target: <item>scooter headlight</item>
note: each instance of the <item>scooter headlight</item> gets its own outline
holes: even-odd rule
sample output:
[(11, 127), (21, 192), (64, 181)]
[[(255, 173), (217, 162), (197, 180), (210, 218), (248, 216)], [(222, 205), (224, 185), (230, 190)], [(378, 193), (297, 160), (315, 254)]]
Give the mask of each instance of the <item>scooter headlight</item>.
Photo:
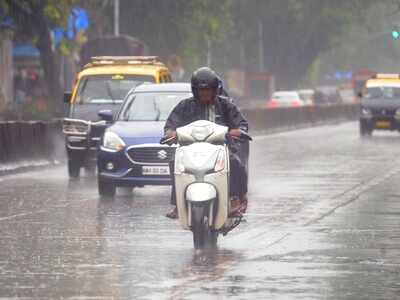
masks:
[(214, 169), (215, 172), (219, 172), (224, 170), (225, 168), (225, 161), (226, 163), (225, 155), (224, 151), (220, 150), (217, 157)]
[(115, 133), (110, 131), (106, 131), (104, 135), (103, 142), (103, 147), (108, 150), (115, 151), (119, 151), (123, 149), (126, 145), (122, 139)]

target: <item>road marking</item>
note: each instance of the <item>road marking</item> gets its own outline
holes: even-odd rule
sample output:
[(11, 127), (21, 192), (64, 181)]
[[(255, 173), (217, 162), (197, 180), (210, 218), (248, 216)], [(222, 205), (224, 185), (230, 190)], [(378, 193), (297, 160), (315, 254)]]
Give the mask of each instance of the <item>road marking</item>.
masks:
[(27, 216), (27, 215), (31, 215), (45, 212), (45, 210), (40, 210), (36, 211), (24, 213), (17, 214), (9, 216), (4, 217), (0, 217), (0, 221), (5, 221), (13, 219), (20, 217)]

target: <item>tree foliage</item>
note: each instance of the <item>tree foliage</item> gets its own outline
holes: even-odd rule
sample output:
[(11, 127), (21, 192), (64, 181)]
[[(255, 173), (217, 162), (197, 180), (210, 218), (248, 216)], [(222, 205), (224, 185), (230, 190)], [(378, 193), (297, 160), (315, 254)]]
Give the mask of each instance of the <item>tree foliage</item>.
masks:
[[(257, 34), (257, 23), (261, 22), (263, 26), (264, 57), (266, 69), (277, 77), (278, 84), (283, 82), (287, 86), (294, 86), (304, 74), (319, 54), (329, 49), (339, 41), (353, 23), (361, 22), (363, 13), (373, 1), (349, 0), (340, 0), (334, 1), (322, 0), (318, 1), (308, 0), (297, 1), (293, 0), (265, 1), (258, 0), (250, 1), (244, 1), (236, 0), (234, 8), (236, 19), (241, 20), (236, 31), (236, 40), (245, 42), (246, 57), (258, 58), (258, 48), (253, 46), (258, 44), (259, 38)], [(250, 63), (250, 68), (255, 69), (258, 59), (253, 59)]]
[(61, 86), (59, 80), (59, 74), (58, 65), (56, 61), (56, 56), (52, 46), (51, 29), (55, 27), (61, 26), (65, 27), (72, 7), (75, 1), (71, 0), (54, 1), (50, 0), (32, 0), (28, 1), (20, 0), (1, 0), (7, 14), (12, 17), (15, 23), (18, 35), (21, 39), (25, 39), (34, 43), (40, 51), (40, 59), (44, 72), (44, 77), (48, 90), (50, 98), (54, 101), (59, 101), (61, 92)]
[(207, 0), (121, 0), (121, 31), (139, 38), (146, 42), (155, 54), (163, 56), (173, 53), (182, 54), (189, 68), (206, 64), (208, 50), (212, 55), (212, 66), (220, 70), (235, 67), (259, 70), (259, 23), (263, 25), (263, 31), (265, 71), (275, 74), (279, 81), (291, 86), (299, 80), (318, 56), (338, 43), (353, 24), (363, 22), (362, 16), (374, 1), (370, 0), (339, 0), (335, 1), (323, 0), (245, 0), (221, 0), (217, 1)]
[[(263, 31), (263, 59), (265, 63), (264, 70), (275, 75), (279, 85), (293, 87), (301, 80), (319, 56), (340, 43), (354, 24), (361, 24), (366, 21), (363, 17), (368, 9), (375, 1), (369, 0), (217, 0), (120, 0), (120, 32), (143, 40), (149, 47), (152, 53), (165, 58), (172, 54), (178, 54), (184, 58), (186, 68), (189, 72), (194, 68), (207, 63), (207, 57), (211, 53), (211, 66), (222, 72), (231, 68), (239, 68), (255, 71), (260, 69), (260, 42), (259, 29), (261, 23)], [(113, 25), (113, 0), (0, 0), (0, 4), (5, 5), (9, 14), (14, 18), (21, 34), (36, 43), (41, 53), (41, 59), (50, 94), (56, 100), (61, 89), (57, 77), (58, 73), (54, 52), (51, 46), (50, 29), (59, 26), (65, 26), (72, 6), (77, 5), (84, 7), (89, 13), (91, 21), (89, 37), (94, 37), (112, 33)], [(396, 0), (390, 0), (391, 4), (400, 2)]]
[(229, 14), (228, 1), (224, 0), (215, 1), (211, 0), (196, 0), (192, 1), (182, 0), (137, 0), (133, 1), (125, 0), (121, 0), (121, 32), (127, 34), (132, 35), (146, 42), (154, 54), (166, 57), (171, 54), (176, 53), (183, 55), (186, 59), (186, 64), (192, 66), (205, 63), (206, 59), (207, 45), (208, 40), (215, 42), (224, 34), (223, 29), (231, 20), (227, 15)]

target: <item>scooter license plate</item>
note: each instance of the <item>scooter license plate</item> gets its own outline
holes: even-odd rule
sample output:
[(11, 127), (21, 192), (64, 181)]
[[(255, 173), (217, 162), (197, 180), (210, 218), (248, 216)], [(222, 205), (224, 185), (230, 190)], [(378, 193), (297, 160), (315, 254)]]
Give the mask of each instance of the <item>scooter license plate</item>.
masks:
[(170, 175), (170, 171), (168, 166), (143, 166), (142, 169), (142, 174), (145, 175)]

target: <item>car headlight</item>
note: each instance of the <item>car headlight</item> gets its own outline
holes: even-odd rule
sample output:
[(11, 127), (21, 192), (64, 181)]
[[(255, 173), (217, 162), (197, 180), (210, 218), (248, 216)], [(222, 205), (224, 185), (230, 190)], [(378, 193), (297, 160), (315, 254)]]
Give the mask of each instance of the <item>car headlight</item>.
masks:
[(80, 135), (84, 134), (87, 134), (89, 130), (89, 125), (85, 122), (69, 122), (65, 121), (63, 125), (63, 130), (64, 134), (69, 134), (67, 135), (74, 134)]
[(361, 111), (361, 112), (364, 117), (372, 117), (372, 113), (370, 109), (366, 108), (362, 108)]
[(398, 109), (397, 109), (395, 113), (395, 117), (396, 119), (400, 119), (400, 108)]
[(106, 131), (103, 138), (103, 148), (113, 151), (119, 151), (125, 148), (126, 145), (122, 139), (115, 133), (111, 131)]

